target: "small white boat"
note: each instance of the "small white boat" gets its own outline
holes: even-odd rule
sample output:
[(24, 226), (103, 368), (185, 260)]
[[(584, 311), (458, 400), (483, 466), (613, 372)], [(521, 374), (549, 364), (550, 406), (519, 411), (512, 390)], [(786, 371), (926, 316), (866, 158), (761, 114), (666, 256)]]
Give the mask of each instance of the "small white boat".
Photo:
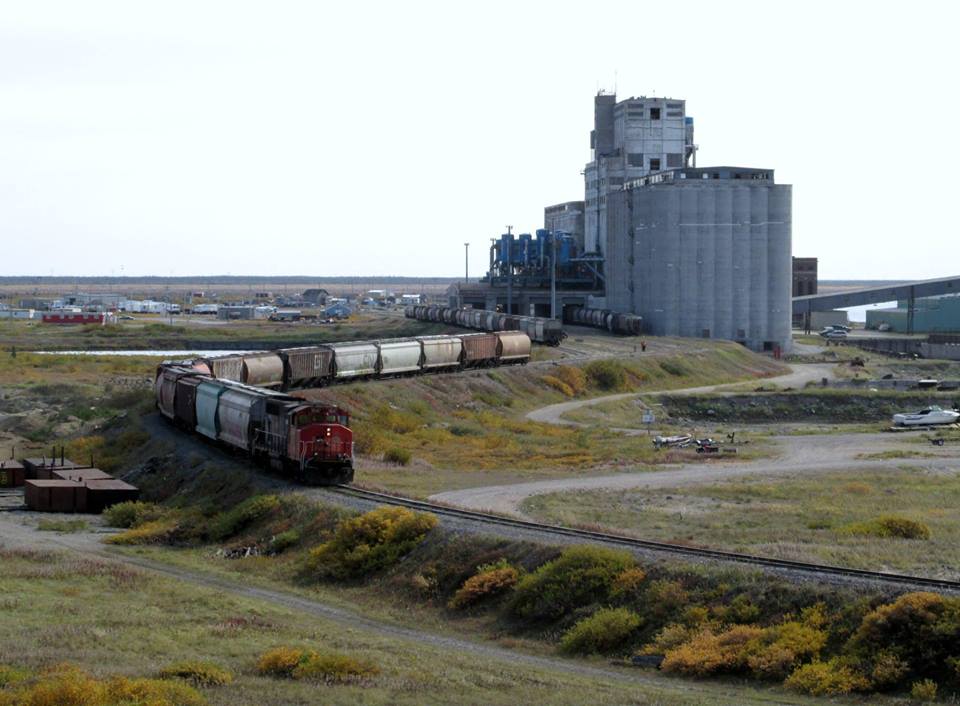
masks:
[(956, 423), (960, 417), (960, 413), (952, 410), (944, 410), (937, 406), (932, 406), (919, 411), (906, 413), (898, 413), (893, 416), (893, 423), (897, 426), (921, 426), (947, 424)]

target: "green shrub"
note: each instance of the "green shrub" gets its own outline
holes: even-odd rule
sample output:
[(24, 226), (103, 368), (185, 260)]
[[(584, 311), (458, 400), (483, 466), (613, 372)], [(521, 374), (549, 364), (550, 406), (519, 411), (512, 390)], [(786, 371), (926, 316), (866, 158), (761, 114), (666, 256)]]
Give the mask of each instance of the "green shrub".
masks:
[(557, 558), (541, 566), (535, 571), (522, 578), (517, 585), (511, 609), (515, 615), (536, 619), (548, 619), (560, 617), (576, 608), (605, 600), (615, 579), (626, 570), (636, 565), (633, 557), (627, 552), (591, 546), (576, 546), (567, 549)]
[(0, 689), (28, 679), (30, 675), (28, 671), (9, 666), (0, 664)]
[(274, 536), (271, 541), (270, 546), (270, 551), (275, 554), (281, 553), (287, 549), (298, 544), (301, 540), (301, 536), (300, 532), (294, 529), (290, 529)]
[(462, 609), (470, 606), (492, 597), (501, 595), (515, 586), (519, 578), (519, 571), (505, 560), (492, 564), (478, 567), (476, 574), (467, 579), (454, 595), (448, 604), (451, 609)]
[(891, 603), (878, 606), (863, 617), (861, 624), (851, 639), (849, 647), (852, 652), (863, 658), (877, 660), (880, 655), (892, 655), (910, 666), (909, 677), (937, 677), (947, 670), (960, 642), (960, 599), (927, 592), (915, 592), (902, 595)]
[(394, 447), (387, 450), (384, 454), (384, 462), (393, 463), (402, 466), (407, 466), (411, 462), (412, 456), (410, 451), (402, 448)]
[(331, 540), (311, 550), (309, 565), (321, 578), (340, 579), (355, 579), (390, 566), (417, 546), (437, 524), (436, 516), (425, 513), (416, 513), (401, 507), (381, 507), (365, 514), (342, 521), (338, 526)]
[(208, 687), (226, 685), (232, 683), (234, 676), (230, 671), (214, 663), (201, 661), (185, 661), (172, 664), (161, 670), (160, 677), (166, 679), (176, 678), (186, 680), (199, 687)]
[(297, 666), (291, 674), (294, 679), (322, 681), (326, 683), (341, 683), (355, 681), (376, 675), (380, 671), (372, 662), (345, 655), (329, 653), (319, 654), (311, 651)]
[(220, 513), (213, 518), (210, 527), (210, 537), (215, 540), (222, 540), (236, 535), (242, 530), (280, 507), (280, 500), (278, 496), (272, 495), (259, 495), (247, 499), (226, 512)]
[(785, 682), (785, 687), (799, 692), (817, 696), (833, 696), (868, 690), (870, 684), (865, 677), (857, 672), (853, 668), (837, 659), (826, 662), (815, 661), (797, 668), (788, 678)]
[(380, 428), (386, 429), (399, 434), (405, 434), (418, 429), (421, 425), (419, 421), (413, 414), (407, 413), (406, 414), (392, 408), (388, 405), (381, 405), (373, 411), (369, 419), (372, 424)]
[(616, 361), (608, 360), (597, 360), (589, 363), (584, 369), (587, 378), (597, 387), (602, 390), (611, 391), (620, 389), (624, 387), (626, 380), (626, 376), (624, 368), (622, 364)]
[(602, 608), (592, 615), (579, 621), (565, 633), (561, 641), (561, 650), (568, 653), (575, 654), (610, 653), (622, 647), (639, 628), (643, 622), (640, 616), (626, 608)]
[(843, 531), (850, 534), (888, 538), (913, 539), (930, 540), (931, 532), (928, 526), (921, 522), (898, 516), (883, 516), (869, 521), (856, 523), (846, 526)]
[(676, 376), (681, 377), (689, 374), (689, 369), (679, 361), (669, 360), (660, 361), (660, 367), (667, 373), (672, 376)]
[(165, 511), (156, 504), (138, 501), (128, 501), (112, 505), (103, 512), (103, 516), (108, 526), (120, 528), (128, 528), (135, 527), (146, 522), (160, 519)]
[(911, 689), (911, 698), (915, 700), (924, 701), (932, 701), (936, 700), (938, 688), (935, 682), (929, 679), (925, 679), (913, 683)]

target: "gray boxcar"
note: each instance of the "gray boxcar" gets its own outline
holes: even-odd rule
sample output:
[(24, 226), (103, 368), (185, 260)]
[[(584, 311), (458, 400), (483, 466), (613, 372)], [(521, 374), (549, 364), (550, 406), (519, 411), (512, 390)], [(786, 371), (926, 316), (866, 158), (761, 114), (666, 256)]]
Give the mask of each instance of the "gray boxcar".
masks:
[(243, 355), (243, 365), (242, 382), (251, 386), (278, 388), (282, 386), (284, 369), (283, 361), (276, 352)]
[(287, 384), (291, 387), (309, 386), (321, 380), (327, 379), (332, 377), (333, 350), (325, 346), (286, 349), (281, 350), (280, 355), (285, 361), (287, 368)]
[(335, 379), (341, 379), (371, 375), (375, 375), (379, 369), (379, 349), (375, 343), (359, 342), (352, 342), (348, 343), (336, 343), (328, 344), (334, 353)]
[(412, 340), (392, 340), (379, 342), (380, 356), (380, 367), (379, 371), (381, 375), (391, 375), (412, 372), (418, 372), (421, 368), (423, 354), (421, 342), (413, 338)]
[(463, 352), (463, 342), (459, 336), (432, 336), (419, 338), (423, 349), (423, 356), (422, 369), (427, 370), (449, 367), (455, 367), (460, 365)]

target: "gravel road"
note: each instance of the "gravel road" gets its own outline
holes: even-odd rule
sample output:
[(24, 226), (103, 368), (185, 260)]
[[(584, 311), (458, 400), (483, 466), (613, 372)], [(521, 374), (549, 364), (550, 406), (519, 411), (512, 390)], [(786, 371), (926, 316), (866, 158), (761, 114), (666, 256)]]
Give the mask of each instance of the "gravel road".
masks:
[[(858, 455), (865, 452), (874, 453), (902, 446), (904, 440), (921, 432), (905, 432), (898, 434), (833, 434), (771, 437), (776, 449), (776, 457), (747, 462), (712, 461), (708, 463), (678, 464), (660, 471), (627, 473), (606, 476), (578, 477), (473, 488), (434, 494), (429, 500), (479, 511), (488, 511), (523, 516), (521, 505), (528, 497), (547, 493), (583, 490), (617, 490), (666, 488), (747, 476), (776, 476), (869, 468), (895, 468), (907, 465), (940, 471), (957, 469), (957, 458), (951, 450), (941, 451), (933, 458), (859, 459)], [(576, 424), (560, 417), (574, 409), (607, 401), (635, 397), (638, 393), (628, 393), (551, 405), (528, 413), (527, 418), (535, 421), (559, 424)], [(792, 365), (790, 374), (764, 380), (795, 387), (830, 376), (832, 364)], [(728, 384), (662, 392), (677, 395), (682, 394), (723, 393)], [(662, 394), (656, 391), (641, 394)]]
[[(585, 407), (625, 399), (662, 394), (683, 395), (722, 393), (728, 388), (744, 383), (739, 382), (680, 389), (622, 393), (581, 400), (577, 400), (549, 405), (526, 413), (526, 418), (531, 421), (572, 426), (587, 426), (579, 423), (563, 419), (565, 413)], [(791, 365), (791, 372), (781, 376), (758, 379), (757, 382), (772, 382), (782, 386), (799, 388), (812, 381), (818, 381), (825, 377), (831, 378), (834, 364), (807, 364), (805, 365)]]

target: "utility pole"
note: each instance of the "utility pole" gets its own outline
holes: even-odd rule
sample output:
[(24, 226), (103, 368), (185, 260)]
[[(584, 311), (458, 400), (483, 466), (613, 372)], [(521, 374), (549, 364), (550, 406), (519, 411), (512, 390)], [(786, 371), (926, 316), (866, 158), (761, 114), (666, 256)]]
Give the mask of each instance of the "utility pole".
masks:
[(506, 254), (501, 251), (501, 257), (507, 266), (507, 314), (512, 314), (512, 228), (513, 226), (507, 224), (507, 235), (511, 236), (506, 242), (508, 248)]
[(465, 284), (467, 284), (469, 280), (469, 243), (465, 241), (464, 245), (465, 249)]

